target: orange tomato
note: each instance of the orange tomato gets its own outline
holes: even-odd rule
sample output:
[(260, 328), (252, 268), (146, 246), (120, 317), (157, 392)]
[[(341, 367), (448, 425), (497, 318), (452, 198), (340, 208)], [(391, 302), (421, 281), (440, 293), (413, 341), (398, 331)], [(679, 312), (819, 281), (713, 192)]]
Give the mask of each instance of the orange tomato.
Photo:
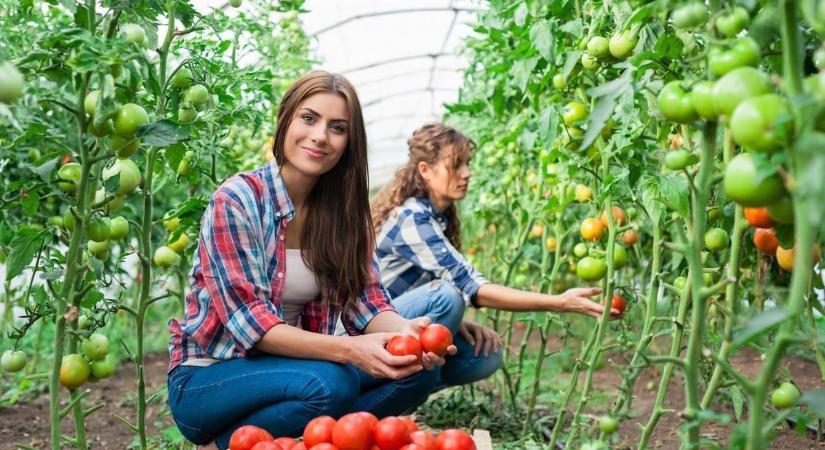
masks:
[(680, 133), (676, 133), (671, 137), (670, 142), (670, 148), (673, 149), (677, 149), (682, 147), (683, 145), (683, 139), (681, 134)]
[(772, 228), (757, 228), (754, 234), (753, 241), (755, 246), (761, 253), (769, 255), (776, 255), (779, 243), (776, 237), (775, 232)]
[[(627, 218), (625, 213), (621, 208), (617, 206), (613, 206), (612, 209), (613, 219), (615, 226), (622, 226), (627, 223)], [(601, 214), (600, 219), (601, 222), (606, 229), (608, 226), (608, 219), (606, 211)]]
[(544, 228), (542, 224), (538, 223), (533, 226), (531, 232), (531, 237), (536, 238), (541, 238), (544, 232)]
[(627, 246), (631, 246), (637, 243), (639, 238), (637, 230), (629, 230), (622, 234), (622, 243)]
[(768, 214), (767, 208), (763, 207), (759, 207), (757, 208), (744, 208), (744, 216), (751, 226), (757, 228), (772, 228), (776, 223)]
[[(794, 266), (795, 248), (785, 249), (780, 246), (777, 246), (776, 253), (777, 262), (781, 268), (789, 272), (793, 270)], [(812, 261), (815, 265), (821, 258), (821, 249), (815, 244), (812, 249)]]
[(601, 221), (593, 218), (588, 218), (581, 222), (580, 228), (580, 232), (582, 237), (586, 240), (592, 241), (596, 241), (600, 239), (604, 232), (604, 226)]

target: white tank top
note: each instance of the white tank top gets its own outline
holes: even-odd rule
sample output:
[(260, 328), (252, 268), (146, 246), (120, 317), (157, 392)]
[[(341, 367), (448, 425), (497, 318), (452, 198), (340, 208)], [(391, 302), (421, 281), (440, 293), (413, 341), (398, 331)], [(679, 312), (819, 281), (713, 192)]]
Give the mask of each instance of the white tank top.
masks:
[(295, 326), (299, 325), (300, 317), (306, 304), (316, 299), (320, 296), (321, 291), (314, 274), (305, 264), (302, 257), (300, 249), (286, 249), (286, 276), (284, 289), (282, 293), (281, 304), (284, 316), (284, 320), (289, 324)]

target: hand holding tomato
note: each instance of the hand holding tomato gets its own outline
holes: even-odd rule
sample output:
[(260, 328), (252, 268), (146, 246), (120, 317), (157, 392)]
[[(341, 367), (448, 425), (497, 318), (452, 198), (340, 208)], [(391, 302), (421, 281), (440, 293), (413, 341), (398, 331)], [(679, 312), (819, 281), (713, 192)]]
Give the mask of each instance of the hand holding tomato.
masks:
[(390, 340), (399, 334), (395, 333), (372, 333), (349, 337), (350, 363), (373, 376), (379, 378), (402, 379), (421, 370), (423, 361), (419, 363), (416, 356), (412, 355), (397, 356), (392, 354), (385, 348)]
[[(453, 355), (457, 353), (457, 348), (452, 343), (452, 335), (448, 331), (449, 339), (449, 343), (445, 341), (446, 337), (442, 331), (437, 337), (424, 335), (426, 330), (431, 327), (432, 320), (425, 316), (409, 320), (407, 326), (403, 331), (417, 336), (421, 342), (424, 353), (421, 360), (422, 363), (427, 370), (431, 370), (437, 365), (442, 367), (445, 363), (444, 355), (448, 354)], [(441, 325), (435, 324), (428, 334), (445, 327)], [(444, 349), (443, 354), (441, 351), (435, 352), (432, 351), (436, 346)]]
[[(567, 312), (574, 312), (596, 318), (601, 317), (604, 307), (605, 306), (588, 298), (602, 293), (600, 288), (571, 288), (558, 296), (564, 301), (563, 310)], [(611, 308), (610, 320), (614, 320), (620, 318), (622, 314), (618, 309)]]
[(485, 327), (468, 320), (463, 320), (459, 328), (459, 332), (470, 344), (475, 346), (475, 351), (474, 355), (478, 356), (483, 346), (484, 349), (484, 358), (488, 357), (491, 349), (497, 353), (503, 344), (501, 338), (495, 330)]

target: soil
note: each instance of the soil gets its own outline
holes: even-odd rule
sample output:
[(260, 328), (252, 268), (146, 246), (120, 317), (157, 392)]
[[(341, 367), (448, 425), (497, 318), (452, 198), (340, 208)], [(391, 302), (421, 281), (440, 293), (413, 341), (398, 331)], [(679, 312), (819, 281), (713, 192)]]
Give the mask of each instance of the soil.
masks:
[[(87, 433), (91, 449), (127, 449), (135, 436), (115, 415), (134, 421), (135, 370), (132, 365), (122, 364), (114, 377), (89, 385), (90, 393), (83, 403), (87, 406), (103, 402), (105, 406), (87, 418)], [(0, 410), (0, 450), (15, 449), (18, 443), (37, 449), (47, 449), (49, 439), (48, 396), (44, 393), (29, 401), (22, 401), (9, 408)], [(617, 450), (632, 449), (641, 435), (637, 423), (646, 422), (655, 400), (656, 390), (647, 390), (646, 385), (650, 380), (658, 385), (658, 374), (650, 369), (642, 374), (636, 385), (633, 407), (635, 417), (623, 421), (612, 448)], [(788, 356), (783, 363), (803, 391), (825, 388), (816, 363)], [(668, 450), (679, 448), (677, 428), (682, 422), (677, 412), (663, 415), (650, 441), (649, 448)], [(818, 442), (810, 435), (800, 436), (788, 428), (782, 428), (770, 448), (778, 450), (825, 450), (825, 442)], [(149, 354), (145, 361), (145, 375), (148, 397), (165, 386), (167, 354)], [(147, 412), (147, 427), (151, 436), (156, 436), (173, 423), (165, 403), (165, 395), (150, 405)], [(756, 375), (761, 363), (756, 352), (742, 351), (731, 361), (744, 375)], [(621, 380), (609, 363), (602, 369), (594, 373), (594, 385), (603, 390), (618, 390)], [(673, 379), (665, 407), (679, 411), (684, 405), (684, 394), (678, 374)], [(711, 424), (703, 426), (703, 434), (724, 447), (731, 428), (721, 425)], [(66, 417), (63, 423), (64, 433), (73, 429), (71, 417)], [(626, 361), (615, 360), (624, 365)]]

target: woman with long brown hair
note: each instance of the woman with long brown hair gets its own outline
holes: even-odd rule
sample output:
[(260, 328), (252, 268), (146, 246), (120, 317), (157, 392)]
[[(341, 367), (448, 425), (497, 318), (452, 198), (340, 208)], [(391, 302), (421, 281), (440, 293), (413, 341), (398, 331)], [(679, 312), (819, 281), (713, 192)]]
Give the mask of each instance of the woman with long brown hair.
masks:
[[(389, 292), (395, 309), (404, 317), (430, 316), (433, 306), (422, 293), (434, 279), (449, 284), (469, 305), (509, 311), (541, 311), (574, 312), (594, 317), (602, 315), (603, 306), (587, 298), (601, 293), (598, 288), (573, 288), (559, 295), (551, 295), (515, 289), (489, 282), (461, 253), (460, 223), (456, 203), (466, 196), (471, 176), (469, 162), (474, 143), (457, 130), (439, 122), (418, 128), (408, 141), (409, 161), (397, 171), (392, 181), (383, 187), (374, 200), (372, 206), (373, 225), (377, 231), (375, 251), (383, 283)], [(500, 337), (492, 330), (464, 320), (457, 326), (455, 343), (459, 353), (449, 357), (441, 372), (440, 387), (470, 383), (487, 377), (501, 366)], [(611, 310), (614, 319), (619, 316), (619, 310)]]
[[(434, 387), (444, 359), (430, 352), (419, 361), (415, 356), (393, 356), (383, 347), (394, 334), (416, 334), (431, 322), (429, 318), (406, 319), (395, 312), (380, 282), (372, 256), (374, 242), (368, 200), (366, 135), (359, 102), (353, 86), (341, 76), (317, 70), (301, 78), (287, 91), (280, 106), (273, 148), (274, 160), (267, 166), (231, 177), (218, 188), (204, 214), (190, 278), (193, 288), (185, 301), (185, 319), (170, 321), (168, 396), (173, 417), (184, 437), (197, 444), (225, 450), (232, 432), (243, 425), (257, 425), (277, 436), (298, 436), (310, 419), (323, 415), (337, 416), (354, 411), (369, 411), (379, 417), (398, 414), (422, 402)], [(339, 315), (349, 336), (333, 336)]]

